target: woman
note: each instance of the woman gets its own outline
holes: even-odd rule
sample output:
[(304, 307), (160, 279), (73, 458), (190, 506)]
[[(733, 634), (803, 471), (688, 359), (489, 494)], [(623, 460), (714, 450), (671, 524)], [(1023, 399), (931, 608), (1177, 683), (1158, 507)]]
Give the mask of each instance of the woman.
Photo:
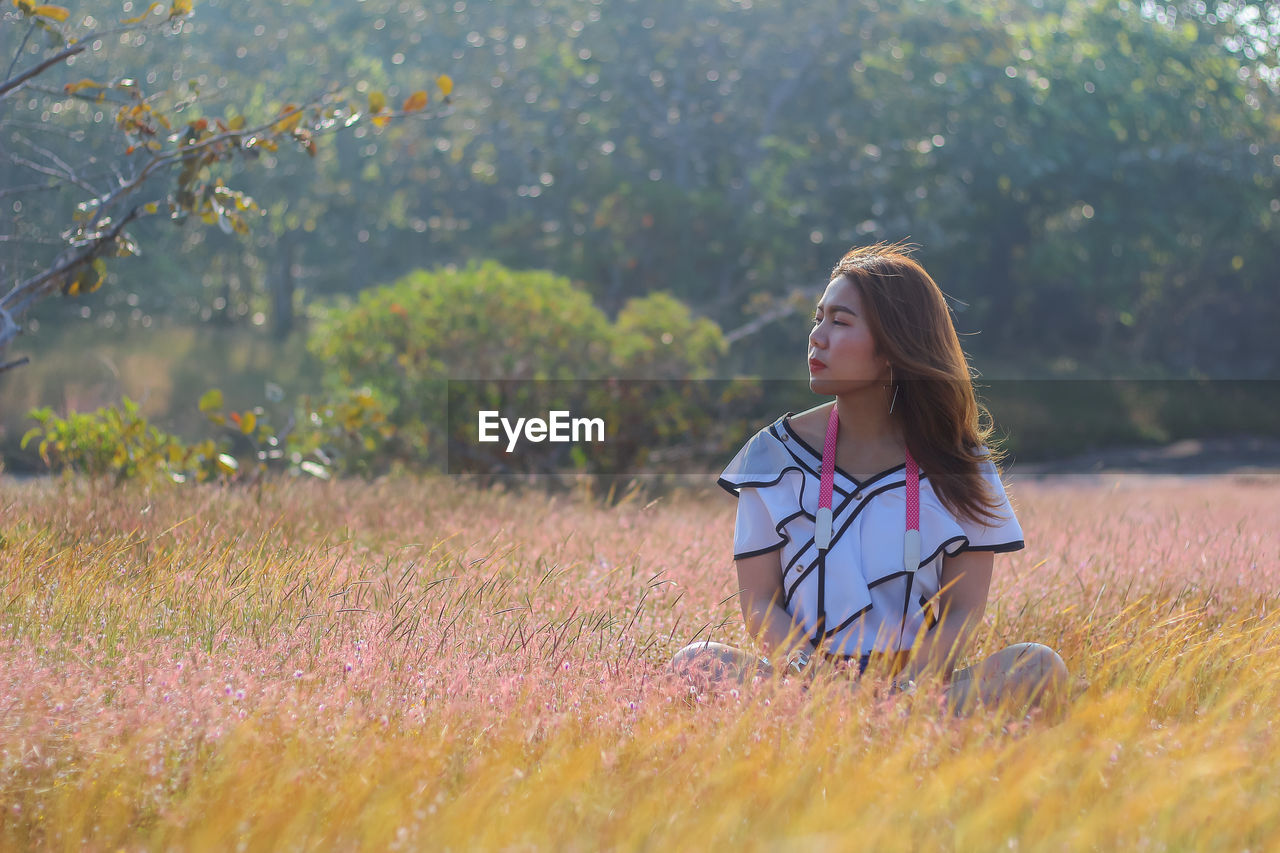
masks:
[(699, 642), (679, 650), (672, 663), (678, 673), (745, 680), (780, 669), (806, 679), (827, 668), (859, 678), (873, 662), (894, 677), (893, 689), (912, 690), (917, 679), (940, 676), (952, 711), (963, 714), (979, 698), (985, 706), (1006, 700), (1059, 714), (1068, 674), (1060, 655), (1044, 645), (1019, 642), (959, 672), (952, 668), (983, 618), (995, 555), (1024, 548), (1022, 533), (986, 443), (993, 428), (980, 426), (969, 370), (941, 290), (904, 245), (878, 245), (852, 250), (839, 261), (817, 306), (808, 342), (810, 388), (835, 400), (798, 415), (788, 413), (755, 435), (734, 458), (717, 482), (739, 499), (734, 545), (742, 611), (748, 631), (763, 645), (766, 658), (719, 643)]

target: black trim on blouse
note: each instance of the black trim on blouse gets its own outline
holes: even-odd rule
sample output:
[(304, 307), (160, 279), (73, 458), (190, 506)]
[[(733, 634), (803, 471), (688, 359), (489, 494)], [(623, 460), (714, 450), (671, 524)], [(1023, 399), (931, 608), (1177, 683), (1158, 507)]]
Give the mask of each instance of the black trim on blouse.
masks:
[(733, 560), (739, 560), (757, 556), (781, 549), (786, 543), (786, 539), (773, 545), (760, 549), (748, 552), (740, 553), (734, 553)]
[[(834, 470), (856, 485), (854, 491), (860, 491), (868, 485), (894, 472), (905, 469), (906, 465), (905, 461), (890, 468), (880, 472), (861, 482), (838, 466), (834, 466)], [(780, 422), (789, 435), (802, 447), (821, 463), (821, 453), (817, 451), (802, 438), (789, 423), (793, 413), (788, 412), (779, 419), (775, 424)]]
[[(817, 456), (817, 463), (803, 459), (791, 448), (789, 435), (780, 434), (778, 430), (779, 423), (785, 424), (781, 418), (767, 428), (770, 435), (777, 440), (797, 464), (821, 481), (821, 459)], [(860, 490), (855, 479), (855, 488), (851, 489), (844, 484), (833, 479), (833, 491), (843, 496), (855, 494)], [(804, 445), (803, 441), (796, 435), (796, 441)], [(841, 475), (851, 480), (842, 470)], [(788, 427), (787, 433), (793, 434)]]
[(1016, 551), (1025, 548), (1025, 543), (1023, 539), (1000, 544), (972, 546), (974, 545), (966, 545), (961, 551), (988, 551), (996, 553), (1002, 553)]
[[(947, 540), (941, 544), (937, 550), (926, 559), (922, 561), (921, 566), (929, 564), (937, 557), (940, 552), (945, 552), (946, 546), (956, 542), (968, 542), (967, 536), (960, 535)], [(962, 546), (961, 550), (957, 551), (957, 555), (966, 549)], [(948, 553), (947, 556), (955, 556)]]
[[(781, 541), (761, 550), (746, 553), (741, 557), (747, 557), (769, 552), (792, 542), (790, 535), (782, 529), (791, 521), (803, 515), (813, 520), (817, 520), (801, 507), (794, 513), (783, 518), (775, 524), (775, 533), (782, 537)], [(738, 489), (750, 487), (755, 488), (774, 485), (780, 482), (783, 476), (790, 471), (797, 471), (802, 474), (799, 498), (799, 502), (803, 502), (804, 491), (807, 481), (800, 469), (788, 465), (775, 480), (766, 483), (746, 482), (738, 485)], [(728, 490), (727, 481), (720, 478), (717, 482)], [(741, 499), (738, 491), (730, 490), (735, 497)], [(739, 555), (735, 554), (734, 559), (740, 559)]]
[[(838, 530), (833, 530), (831, 545), (834, 546), (844, 534), (852, 523), (873, 498), (888, 490), (905, 486), (905, 483), (891, 483), (883, 486), (866, 495), (841, 526)], [(784, 603), (784, 607), (789, 607), (800, 582), (810, 574), (819, 566), (816, 560), (795, 578), (787, 592)], [(790, 563), (788, 569), (797, 562), (816, 545), (811, 537), (801, 548)], [(833, 519), (838, 518), (839, 513), (843, 512), (852, 498), (851, 495), (833, 514)], [(928, 561), (920, 565), (926, 565)]]

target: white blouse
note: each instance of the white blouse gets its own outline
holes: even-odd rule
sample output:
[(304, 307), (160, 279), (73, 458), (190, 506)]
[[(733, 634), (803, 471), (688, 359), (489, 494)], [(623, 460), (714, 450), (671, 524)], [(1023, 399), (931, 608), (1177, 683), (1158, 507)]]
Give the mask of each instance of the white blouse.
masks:
[(834, 474), (832, 543), (824, 558), (814, 544), (822, 454), (801, 439), (790, 423), (790, 411), (748, 440), (722, 473), (717, 483), (739, 498), (734, 541), (735, 560), (781, 549), (784, 607), (817, 646), (821, 639), (831, 654), (853, 655), (908, 649), (922, 624), (932, 631), (940, 616), (935, 598), (940, 589), (943, 554), (954, 556), (966, 550), (1009, 552), (1024, 548), (1023, 534), (994, 463), (987, 461), (980, 467), (988, 487), (1001, 506), (995, 510), (1003, 519), (986, 523), (955, 519), (937, 496), (925, 470), (920, 471), (920, 515), (921, 561), (915, 574), (902, 570), (905, 523), (905, 462), (860, 482), (836, 466)]

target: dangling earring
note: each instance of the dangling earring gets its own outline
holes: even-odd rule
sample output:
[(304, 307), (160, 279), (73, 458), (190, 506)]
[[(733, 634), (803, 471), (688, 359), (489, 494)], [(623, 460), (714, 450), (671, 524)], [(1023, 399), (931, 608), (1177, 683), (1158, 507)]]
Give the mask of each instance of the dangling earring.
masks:
[[(892, 414), (894, 407), (896, 403), (896, 399), (898, 391), (898, 386), (895, 384), (893, 384), (894, 392), (889, 409), (889, 413)], [(892, 366), (890, 366), (891, 377), (890, 378), (891, 384), (893, 383), (892, 372)]]

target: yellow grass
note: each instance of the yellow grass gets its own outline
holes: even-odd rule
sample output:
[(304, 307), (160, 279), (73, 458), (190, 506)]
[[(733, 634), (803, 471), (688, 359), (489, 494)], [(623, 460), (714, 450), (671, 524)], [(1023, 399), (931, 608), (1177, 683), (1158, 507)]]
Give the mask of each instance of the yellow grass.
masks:
[(96, 491), (84, 483), (0, 481), (0, 847), (8, 849), (619, 849), (1264, 850), (1280, 848), (1280, 756), (1272, 721), (1280, 680), (1276, 592), (1280, 574), (1280, 477), (1228, 478), (1027, 482), (1010, 486), (1029, 547), (997, 558), (986, 628), (967, 664), (1017, 641), (1049, 644), (1089, 686), (1059, 723), (997, 707), (957, 720), (941, 714), (936, 692), (889, 696), (878, 674), (852, 688), (825, 680), (806, 692), (787, 682), (696, 693), (665, 669), (672, 653), (696, 637), (746, 646), (731, 563), (733, 500), (714, 489), (651, 500), (639, 494), (611, 509), (586, 500), (482, 491), (446, 479), (365, 484), (280, 481), (255, 492), (212, 488)]

